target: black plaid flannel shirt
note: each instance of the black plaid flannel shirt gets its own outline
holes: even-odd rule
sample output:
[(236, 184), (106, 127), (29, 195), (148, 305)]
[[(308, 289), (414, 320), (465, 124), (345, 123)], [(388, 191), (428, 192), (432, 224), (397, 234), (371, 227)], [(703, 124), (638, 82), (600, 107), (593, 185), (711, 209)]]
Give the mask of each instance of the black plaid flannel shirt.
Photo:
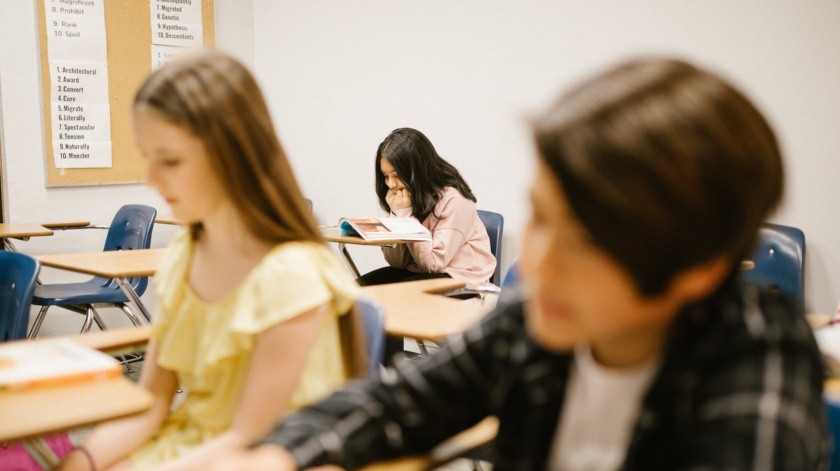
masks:
[[(823, 365), (810, 330), (799, 309), (778, 294), (742, 287), (734, 280), (703, 302), (686, 308), (674, 321), (659, 371), (645, 399), (629, 445), (623, 470), (729, 469), (738, 470), (755, 469), (813, 470), (826, 468), (828, 444), (822, 395)], [(351, 469), (373, 461), (409, 454), (424, 453), (439, 442), (492, 414), (500, 418), (500, 430), (492, 445), (495, 470), (545, 469), (557, 425), (572, 356), (544, 351), (526, 333), (521, 302), (501, 306), (464, 334), (452, 338), (438, 353), (420, 362), (406, 361), (374, 381), (360, 381), (285, 419), (264, 442), (287, 447), (301, 467), (332, 463)]]

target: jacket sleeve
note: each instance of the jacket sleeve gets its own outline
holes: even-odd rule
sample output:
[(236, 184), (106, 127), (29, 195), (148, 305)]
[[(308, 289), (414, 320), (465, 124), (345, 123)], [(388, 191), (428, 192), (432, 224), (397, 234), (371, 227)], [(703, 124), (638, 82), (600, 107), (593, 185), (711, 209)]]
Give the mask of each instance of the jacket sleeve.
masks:
[(474, 221), (476, 212), (475, 203), (458, 194), (445, 197), (438, 203), (429, 217), (438, 219), (430, 229), (433, 237), (432, 241), (409, 242), (405, 245), (418, 268), (428, 273), (442, 273), (449, 265), (452, 259), (467, 241), (467, 235)]
[(494, 412), (489, 402), (495, 388), (503, 387), (505, 375), (510, 373), (506, 357), (498, 354), (500, 342), (510, 342), (517, 332), (522, 335), (522, 326), (511, 321), (505, 311), (497, 311), (487, 316), (484, 321), (450, 340), (440, 351), (421, 362), (402, 362), (394, 369), (387, 369), (379, 378), (355, 382), (322, 401), (285, 418), (263, 442), (284, 447), (291, 453), (300, 468), (335, 463), (349, 470), (371, 462), (406, 455), (424, 453), (452, 435), (473, 425)]

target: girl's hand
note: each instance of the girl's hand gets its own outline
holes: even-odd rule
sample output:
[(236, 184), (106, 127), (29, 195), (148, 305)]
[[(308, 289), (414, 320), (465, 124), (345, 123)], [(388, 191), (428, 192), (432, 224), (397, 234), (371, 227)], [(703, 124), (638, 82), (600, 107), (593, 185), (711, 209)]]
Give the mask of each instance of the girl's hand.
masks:
[(392, 189), (387, 192), (386, 196), (386, 200), (392, 212), (395, 211), (411, 207), (411, 200), (410, 191), (406, 188), (402, 188), (400, 189)]

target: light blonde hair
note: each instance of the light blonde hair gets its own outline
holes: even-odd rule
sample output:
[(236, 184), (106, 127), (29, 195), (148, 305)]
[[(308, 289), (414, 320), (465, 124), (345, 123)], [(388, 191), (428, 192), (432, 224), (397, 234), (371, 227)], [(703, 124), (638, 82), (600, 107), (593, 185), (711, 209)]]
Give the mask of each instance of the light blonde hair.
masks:
[[(274, 129), (267, 106), (257, 83), (246, 67), (232, 57), (217, 51), (204, 51), (180, 58), (156, 70), (144, 82), (134, 97), (134, 108), (144, 106), (153, 110), (163, 119), (186, 130), (200, 140), (226, 195), (236, 208), (250, 232), (259, 239), (271, 244), (293, 241), (324, 243), (308, 203), (304, 198)], [(338, 319), (346, 371), (350, 377), (359, 376), (366, 371), (363, 334), (358, 313), (354, 310)], [(190, 226), (191, 235), (194, 239), (200, 236), (203, 227), (198, 223)]]

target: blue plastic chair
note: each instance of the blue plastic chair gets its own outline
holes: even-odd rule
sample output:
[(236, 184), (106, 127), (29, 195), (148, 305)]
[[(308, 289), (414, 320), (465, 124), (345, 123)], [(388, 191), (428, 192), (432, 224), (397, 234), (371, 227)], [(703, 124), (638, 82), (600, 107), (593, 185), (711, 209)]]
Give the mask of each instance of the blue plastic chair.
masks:
[(385, 319), (383, 310), (379, 304), (372, 300), (361, 298), (356, 301), (357, 308), (362, 318), (366, 342), (366, 350), (368, 362), (369, 372), (372, 375), (377, 373), (383, 360), (384, 352), (385, 333), (384, 326)]
[[(111, 278), (95, 277), (85, 282), (42, 285), (36, 286), (32, 304), (41, 306), (29, 335), (29, 339), (37, 336), (48, 309), (52, 306), (57, 306), (86, 316), (81, 332), (89, 331), (94, 321), (102, 331), (106, 328), (93, 305), (101, 305), (120, 308), (135, 326), (141, 325), (140, 319), (126, 306), (129, 301), (116, 282)], [(123, 206), (116, 214), (109, 228), (103, 251), (145, 249), (150, 247), (156, 212), (154, 207), (133, 204)], [(142, 295), (148, 284), (148, 277), (128, 278), (128, 283), (138, 296)]]
[(804, 274), (805, 252), (805, 235), (799, 228), (769, 223), (763, 225), (759, 232), (756, 248), (750, 260), (755, 264), (753, 268), (742, 271), (742, 279), (748, 283), (777, 290), (804, 305)]
[(832, 448), (829, 455), (829, 471), (840, 471), (840, 446), (838, 446), (838, 440), (840, 440), (840, 401), (832, 398), (825, 398), (824, 401), (826, 409), (827, 419)]
[(502, 302), (506, 301), (514, 297), (520, 282), (520, 278), (518, 265), (519, 261), (517, 256), (509, 267), (502, 282), (499, 297), (499, 301)]
[(501, 280), (500, 273), (503, 233), (504, 223), (504, 219), (501, 214), (489, 211), (477, 210), (478, 214), (487, 231), (490, 240), (491, 252), (496, 258), (496, 267), (493, 275), (490, 280), (493, 285), (500, 286)]
[(27, 255), (10, 251), (0, 251), (0, 342), (4, 341), (25, 339), (27, 330), (33, 293), (40, 267), (40, 263)]

